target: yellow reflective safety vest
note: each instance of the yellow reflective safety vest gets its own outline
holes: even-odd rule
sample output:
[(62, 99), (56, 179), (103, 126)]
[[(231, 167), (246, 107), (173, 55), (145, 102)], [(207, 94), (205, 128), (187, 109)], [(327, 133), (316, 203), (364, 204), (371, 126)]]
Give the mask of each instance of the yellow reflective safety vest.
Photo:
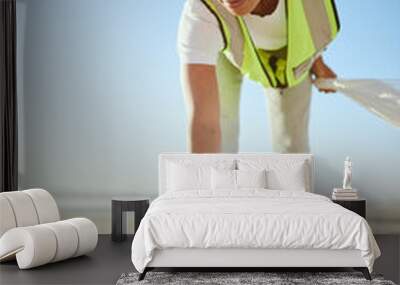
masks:
[(230, 62), (240, 70), (242, 74), (247, 76), (251, 79), (260, 83), (265, 87), (282, 88), (291, 87), (299, 83), (308, 76), (311, 67), (314, 60), (336, 36), (340, 28), (340, 25), (335, 5), (334, 0), (286, 0), (287, 32), (288, 39), (286, 48), (278, 51), (269, 51), (256, 48), (243, 18), (239, 16), (235, 16), (228, 12), (218, 0), (201, 0), (209, 10), (217, 18), (224, 40), (224, 47), (223, 52)]

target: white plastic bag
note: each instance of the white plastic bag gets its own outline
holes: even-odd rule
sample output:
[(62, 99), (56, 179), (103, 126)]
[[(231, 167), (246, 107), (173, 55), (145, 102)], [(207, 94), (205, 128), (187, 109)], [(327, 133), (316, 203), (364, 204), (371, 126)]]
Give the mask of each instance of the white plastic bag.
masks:
[(400, 80), (378, 80), (364, 79), (356, 80), (334, 79), (317, 79), (314, 83), (317, 88), (326, 88), (335, 90), (345, 95), (358, 103), (369, 111), (389, 122), (397, 127), (400, 127)]

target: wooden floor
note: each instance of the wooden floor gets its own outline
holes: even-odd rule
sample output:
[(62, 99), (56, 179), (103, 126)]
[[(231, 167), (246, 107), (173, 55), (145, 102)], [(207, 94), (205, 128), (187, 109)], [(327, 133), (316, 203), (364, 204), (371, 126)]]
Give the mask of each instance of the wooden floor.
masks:
[[(135, 271), (130, 259), (130, 253), (131, 239), (118, 243), (112, 242), (110, 235), (100, 235), (97, 248), (94, 252), (87, 256), (80, 257), (28, 270), (19, 270), (15, 262), (11, 262), (0, 264), (0, 285), (17, 284), (115, 284), (121, 274), (125, 272)], [(378, 235), (376, 238), (382, 252), (382, 257), (377, 260), (375, 264), (375, 272), (384, 274), (385, 278), (393, 281), (399, 284), (400, 265), (399, 261), (400, 257), (400, 236), (390, 235)]]

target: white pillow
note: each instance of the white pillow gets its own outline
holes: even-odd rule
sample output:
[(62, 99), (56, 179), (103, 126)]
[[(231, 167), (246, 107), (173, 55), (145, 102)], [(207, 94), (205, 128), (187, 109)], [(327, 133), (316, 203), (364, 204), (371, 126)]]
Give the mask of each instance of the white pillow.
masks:
[(267, 184), (267, 178), (265, 169), (261, 170), (240, 170), (218, 169), (211, 169), (211, 188), (214, 190), (227, 189), (234, 190), (238, 190), (242, 188), (266, 188)]
[(236, 170), (222, 169), (218, 169), (212, 168), (211, 173), (211, 189), (215, 190), (222, 189), (236, 189)]
[(181, 164), (170, 163), (168, 167), (168, 181), (167, 179), (168, 186), (168, 190), (175, 191), (180, 191), (198, 189), (210, 189), (210, 167), (198, 167), (190, 165), (179, 165)]
[(235, 170), (236, 174), (237, 188), (267, 188), (267, 173), (265, 169), (261, 169), (263, 170)]
[(237, 161), (239, 170), (244, 170), (267, 169), (267, 189), (279, 190), (302, 191), (307, 191), (310, 189), (309, 172), (310, 171), (307, 162), (303, 160), (281, 160), (267, 159), (269, 160), (259, 159), (252, 160), (246, 159), (240, 159)]
[(167, 162), (167, 177), (166, 181), (167, 187), (167, 191), (171, 191), (198, 190), (211, 190), (211, 168), (220, 169), (233, 169), (236, 161), (228, 161), (222, 160), (210, 162), (202, 162), (194, 163), (189, 160), (183, 160), (181, 161)]
[(280, 167), (275, 168), (268, 172), (268, 177), (269, 185), (268, 185), (270, 189), (284, 190), (297, 191), (306, 191), (306, 189), (309, 189), (309, 183), (307, 177), (308, 177), (307, 172), (308, 169), (306, 163), (304, 161), (300, 162), (292, 163), (280, 165)]

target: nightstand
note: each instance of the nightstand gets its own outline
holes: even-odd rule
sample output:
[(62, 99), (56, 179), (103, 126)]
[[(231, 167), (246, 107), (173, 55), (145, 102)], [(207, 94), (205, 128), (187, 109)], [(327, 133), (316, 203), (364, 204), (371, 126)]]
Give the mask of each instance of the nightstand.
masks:
[(135, 229), (137, 229), (149, 206), (150, 201), (150, 197), (125, 196), (127, 197), (112, 197), (112, 241), (122, 241), (126, 239), (126, 234), (123, 233), (124, 224), (123, 215), (124, 212), (133, 211), (135, 212)]
[(346, 200), (338, 200), (332, 199), (333, 202), (340, 205), (345, 208), (356, 213), (361, 216), (361, 217), (366, 218), (366, 199)]

